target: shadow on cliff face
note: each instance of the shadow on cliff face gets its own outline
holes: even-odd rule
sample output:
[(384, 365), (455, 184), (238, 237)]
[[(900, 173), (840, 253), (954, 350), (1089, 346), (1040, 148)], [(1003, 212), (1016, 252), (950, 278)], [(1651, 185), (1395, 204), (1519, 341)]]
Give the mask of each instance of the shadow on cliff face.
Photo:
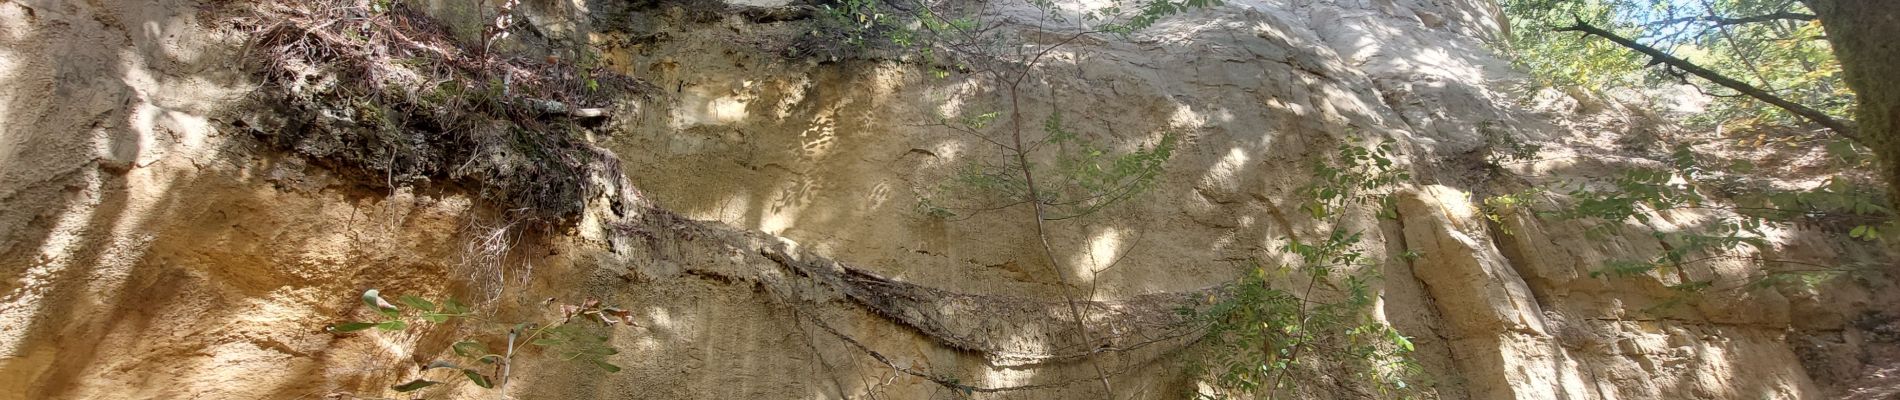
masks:
[[(667, 204), (691, 216), (711, 218), (782, 234), (849, 259), (920, 266), (882, 270), (894, 276), (944, 286), (1046, 295), (1048, 267), (1035, 260), (1026, 207), (1003, 208), (952, 222), (928, 217), (914, 207), (965, 165), (1006, 165), (995, 145), (934, 125), (934, 116), (967, 117), (1005, 107), (1003, 97), (982, 79), (962, 75), (936, 81), (906, 67), (844, 63), (817, 68), (777, 65), (748, 54), (744, 46), (706, 52), (693, 37), (688, 48), (649, 48), (653, 74), (677, 64), (708, 66), (733, 57), (741, 67), (706, 67), (680, 84), (679, 109), (656, 111), (618, 137), (616, 143), (641, 182)], [(1101, 264), (1144, 239), (1170, 235), (1194, 246), (1165, 243), (1155, 251), (1133, 252), (1113, 291), (1128, 294), (1202, 288), (1231, 276), (1224, 266), (1205, 266), (1255, 255), (1279, 232), (1265, 230), (1273, 209), (1289, 208), (1304, 176), (1345, 137), (1391, 137), (1393, 116), (1381, 113), (1368, 85), (1335, 60), (1305, 52), (1306, 41), (1241, 39), (1212, 29), (1166, 43), (1106, 44), (1053, 54), (1047, 73), (1024, 90), (1025, 120), (1036, 137), (1046, 116), (1059, 109), (1074, 130), (1125, 150), (1153, 141), (1166, 131), (1179, 131), (1187, 143), (1168, 165), (1163, 184), (1144, 198), (1091, 219), (1063, 223), (1057, 238), (1065, 264)], [(1192, 69), (1176, 76), (1156, 74), (1157, 67)], [(1290, 63), (1315, 64), (1311, 71), (1286, 66)], [(626, 63), (637, 72), (650, 67), (637, 61)], [(1221, 20), (1223, 24), (1246, 28), (1248, 22)]]
[[(300, 388), (362, 384), (307, 378), (330, 368), (383, 368), (403, 364), (396, 354), (363, 348), (362, 357), (325, 358), (331, 338), (317, 329), (346, 310), (361, 285), (387, 285), (418, 291), (446, 289), (426, 276), (444, 273), (450, 246), (364, 248), (402, 228), (443, 231), (443, 237), (411, 237), (440, 245), (456, 232), (450, 220), (466, 212), (467, 204), (414, 202), (377, 209), (356, 197), (325, 193), (324, 178), (307, 176), (300, 162), (260, 159), (245, 138), (221, 132), (214, 118), (243, 95), (245, 73), (230, 67), (239, 47), (207, 28), (191, 2), (111, 3), (29, 1), (0, 4), (0, 17), (7, 21), (5, 83), (0, 89), (7, 141), (0, 162), (0, 188), (8, 206), (0, 212), (0, 273), (6, 277), (4, 305), (0, 307), (0, 381), (24, 398), (263, 396), (291, 389), (268, 387), (281, 381)], [(275, 365), (277, 369), (229, 369), (232, 364)]]
[[(1590, 233), (1589, 223), (1519, 211), (1506, 216), (1491, 229), (1510, 233), (1496, 238), (1512, 266), (1530, 283), (1545, 310), (1565, 316), (1569, 328), (1552, 330), (1559, 343), (1570, 348), (1570, 356), (1591, 361), (1593, 373), (1608, 374), (1603, 379), (1630, 379), (1643, 384), (1613, 388), (1631, 396), (1675, 396), (1699, 392), (1722, 397), (1837, 395), (1851, 385), (1841, 372), (1877, 368), (1864, 357), (1892, 344), (1845, 340), (1865, 334), (1847, 322), (1859, 316), (1892, 311), (1894, 277), (1879, 266), (1890, 265), (1895, 255), (1877, 243), (1850, 240), (1838, 219), (1810, 215), (1794, 222), (1767, 227), (1763, 245), (1700, 251), (1683, 256), (1684, 263), (1636, 273), (1615, 273), (1611, 267), (1616, 262), (1647, 262), (1658, 259), (1684, 238), (1705, 235), (1723, 236), (1737, 215), (1716, 200), (1708, 204), (1650, 213), (1649, 221), (1598, 222), (1610, 228)], [(1657, 160), (1625, 156), (1540, 161), (1534, 182), (1557, 178), (1582, 181), (1617, 175), (1620, 168), (1656, 164)], [(1658, 367), (1668, 371), (1713, 371), (1714, 378), (1683, 379), (1655, 373)], [(1546, 211), (1561, 209), (1565, 203), (1538, 200), (1535, 208)]]
[[(47, 83), (54, 98), (100, 97), (68, 108), (43, 105), (30, 96), (9, 96), (4, 116), (39, 115), (24, 131), (9, 130), (7, 138), (28, 137), (0, 161), (8, 203), (27, 205), (0, 215), (0, 225), (30, 237), (0, 237), (0, 272), (20, 277), (0, 315), (9, 324), (0, 375), (30, 396), (114, 396), (128, 389), (156, 396), (318, 392), (335, 388), (372, 390), (406, 375), (414, 337), (398, 335), (342, 344), (316, 329), (354, 309), (353, 293), (370, 285), (407, 293), (454, 291), (438, 277), (452, 273), (471, 205), (413, 196), (375, 202), (334, 189), (334, 180), (293, 160), (231, 161), (217, 156), (242, 140), (226, 140), (201, 124), (211, 104), (167, 104), (162, 93), (184, 86), (231, 86), (206, 59), (172, 55), (162, 43), (192, 20), (149, 10), (96, 10), (77, 4), (7, 3), (0, 8), (34, 7), (102, 32), (126, 31), (130, 52), (60, 48), (45, 79), (11, 79)], [(998, 107), (995, 91), (974, 80), (927, 81), (910, 72), (861, 65), (783, 66), (748, 58), (725, 42), (700, 38), (669, 55), (640, 59), (635, 67), (654, 74), (684, 65), (707, 67), (678, 77), (675, 94), (699, 99), (690, 110), (648, 116), (621, 141), (623, 157), (642, 159), (636, 184), (653, 187), (679, 210), (788, 236), (896, 279), (966, 292), (1050, 299), (1058, 288), (1038, 260), (1022, 206), (952, 222), (915, 214), (910, 206), (958, 165), (999, 156), (990, 145), (956, 133), (914, 126), (954, 102), (963, 114)], [(1410, 113), (1437, 107), (1395, 105), (1397, 86), (1350, 71), (1353, 60), (1310, 50), (1322, 46), (1284, 23), (1238, 13), (1216, 28), (1152, 43), (1109, 45), (1063, 55), (1025, 100), (1033, 121), (1058, 108), (1083, 131), (1127, 147), (1167, 130), (1184, 131), (1189, 144), (1168, 165), (1168, 175), (1149, 199), (1062, 227), (1054, 238), (1066, 264), (1105, 300), (1205, 288), (1232, 277), (1224, 261), (1267, 256), (1282, 240), (1324, 228), (1293, 209), (1312, 164), (1344, 137), (1407, 139), (1421, 129), (1456, 131), (1475, 118)], [(646, 336), (616, 335), (616, 343), (633, 349), (640, 377), (664, 377), (677, 397), (701, 397), (688, 388), (714, 386), (738, 396), (839, 396), (896, 385), (936, 394), (947, 389), (899, 375), (788, 311), (743, 281), (709, 279), (628, 294), (616, 285), (568, 282), (624, 304), (648, 304)], [(980, 355), (947, 348), (886, 318), (853, 307), (827, 317), (871, 348), (1002, 386), (1090, 378), (1081, 362), (1048, 369), (996, 364)], [(604, 397), (654, 390), (647, 380), (608, 380), (551, 366), (521, 391)], [(1045, 326), (1021, 327), (996, 317), (999, 340), (1047, 355), (1088, 351), (1060, 317), (1033, 320)], [(1119, 358), (1149, 377), (1156, 398), (1177, 387), (1164, 349)], [(1404, 326), (1408, 314), (1434, 314), (1428, 298), (1384, 310), (1410, 335), (1436, 337), (1433, 317)], [(833, 378), (831, 390), (783, 386), (763, 375), (784, 371)], [(1387, 259), (1397, 260), (1402, 239), (1368, 218), (1346, 222), (1385, 236)], [(37, 168), (15, 154), (40, 151), (75, 156), (56, 168)], [(284, 366), (243, 376), (219, 367), (232, 364)], [(97, 361), (119, 351), (149, 351), (150, 359)], [(854, 383), (838, 382), (834, 369), (873, 375)], [(1386, 276), (1410, 276), (1409, 265), (1394, 261)], [(709, 248), (681, 254), (708, 257), (731, 249)], [(1547, 305), (1564, 294), (1543, 290), (1537, 302)], [(1401, 51), (1384, 53), (1397, 60), (1429, 57)], [(683, 350), (666, 348), (673, 341), (703, 344)], [(62, 136), (90, 128), (95, 133), (76, 140)], [(68, 388), (78, 381), (121, 383)], [(1410, 150), (1420, 156), (1456, 146)], [(41, 173), (56, 180), (32, 181), (21, 177)], [(25, 35), (8, 41), (53, 42)], [(266, 389), (245, 382), (282, 382)]]
[(188, 62), (158, 46), (165, 29), (175, 27), (164, 11), (129, 7), (101, 11), (90, 5), (55, 2), (7, 3), (9, 24), (22, 36), (8, 37), (16, 64), (8, 83), (18, 84), (5, 109), (10, 121), (4, 166), (9, 209), (4, 216), (10, 232), (5, 243), (8, 303), (1, 315), (7, 326), (5, 377), (32, 390), (26, 396), (52, 395), (73, 378), (74, 368), (99, 350), (76, 341), (72, 352), (43, 347), (63, 336), (95, 337), (102, 322), (88, 316), (126, 311), (125, 282), (147, 272), (135, 264), (152, 240), (141, 235), (152, 212), (174, 206), (165, 186), (176, 176), (140, 169), (162, 157), (167, 148), (154, 148), (155, 143), (176, 144), (179, 113), (149, 91), (166, 80), (144, 69), (151, 65)]
[[(34, 4), (38, 18), (57, 16), (73, 30), (8, 38), (18, 41), (120, 44), (30, 54), (53, 62), (43, 72), (56, 100), (96, 94), (105, 98), (77, 111), (37, 102), (29, 96), (9, 96), (6, 115), (41, 115), (19, 133), (26, 148), (9, 148), (4, 171), (37, 171), (34, 162), (57, 162), (53, 180), (23, 183), (7, 202), (26, 215), (0, 251), (7, 275), (19, 277), (0, 316), (9, 325), (1, 376), (28, 397), (237, 397), (278, 394), (319, 395), (334, 389), (373, 391), (407, 374), (411, 355), (437, 339), (394, 333), (367, 340), (339, 340), (318, 328), (356, 309), (353, 294), (372, 286), (399, 293), (450, 293), (455, 285), (438, 280), (456, 269), (448, 262), (461, 255), (461, 220), (483, 213), (464, 201), (406, 194), (378, 201), (346, 181), (296, 159), (278, 159), (251, 148), (249, 141), (220, 134), (206, 115), (219, 114), (243, 82), (215, 65), (236, 49), (214, 43), (181, 51), (168, 43), (213, 43), (191, 16), (165, 14), (180, 4), (95, 8), (86, 4)], [(695, 310), (703, 316), (735, 312), (756, 316), (760, 326), (739, 337), (711, 329), (731, 320), (681, 322), (671, 327), (701, 341), (716, 342), (713, 369), (747, 371), (799, 365), (773, 349), (792, 343), (779, 336), (788, 322), (755, 293), (746, 290), (727, 309)], [(883, 335), (888, 344), (927, 342), (925, 338)], [(95, 129), (78, 144), (58, 142), (81, 129)], [(859, 314), (859, 323), (877, 327), (881, 317)], [(956, 351), (934, 349), (921, 354), (960, 357)], [(752, 393), (762, 385), (735, 385), (735, 392)], [(1036, 374), (1023, 372), (1010, 378), (1032, 380)], [(76, 32), (95, 40), (68, 40)], [(873, 336), (892, 328), (866, 328)], [(43, 150), (51, 154), (14, 155)]]
[[(1127, 148), (1169, 128), (1184, 131), (1187, 143), (1167, 165), (1167, 177), (1148, 197), (1092, 219), (1061, 223), (1052, 238), (1071, 274), (1109, 300), (1134, 294), (1193, 290), (1224, 282), (1233, 275), (1223, 261), (1269, 256), (1281, 240), (1322, 228), (1293, 209), (1311, 166), (1345, 136), (1401, 141), (1424, 182), (1485, 195), (1492, 190), (1455, 157), (1485, 146), (1488, 123), (1522, 140), (1549, 140), (1574, 134), (1533, 112), (1514, 108), (1512, 96), (1484, 89), (1517, 78), (1479, 43), (1438, 32), (1384, 27), (1396, 19), (1374, 13), (1317, 15), (1305, 28), (1264, 15), (1228, 11), (1205, 31), (1177, 31), (1162, 39), (1133, 43), (1085, 43), (1070, 54), (1056, 53), (1046, 75), (1025, 93), (1026, 121), (1036, 122), (1059, 108), (1076, 131), (1099, 136)], [(681, 213), (791, 237), (814, 249), (905, 281), (962, 291), (1049, 298), (1062, 289), (1036, 253), (1027, 207), (1008, 208), (951, 222), (927, 217), (911, 208), (961, 166), (1000, 158), (993, 144), (929, 125), (936, 114), (971, 115), (1001, 109), (1002, 100), (991, 85), (966, 75), (931, 81), (923, 72), (867, 63), (783, 65), (761, 56), (743, 40), (714, 32), (687, 32), (625, 51), (620, 67), (671, 84), (677, 109), (650, 111), (613, 140), (641, 185)], [(1524, 270), (1536, 301), (1564, 313), (1592, 306), (1570, 296), (1658, 295), (1661, 284), (1600, 285), (1586, 278), (1588, 270), (1566, 262), (1568, 273)], [(1395, 303), (1385, 312), (1413, 336), (1437, 336), (1433, 300), (1422, 294)], [(1369, 219), (1348, 222), (1389, 244), (1403, 240)], [(1410, 277), (1409, 264), (1395, 260), (1402, 247), (1389, 247), (1387, 277)], [(1651, 248), (1632, 238), (1607, 253), (1634, 253)], [(1565, 248), (1592, 240), (1567, 236), (1536, 248)], [(1047, 344), (1052, 338), (1018, 332), (1016, 339)], [(1121, 260), (1113, 270), (1101, 270), (1103, 258)], [(1434, 353), (1447, 366), (1452, 352)], [(1598, 171), (1557, 171), (1586, 177)], [(1406, 278), (1390, 286), (1418, 286)]]
[[(1052, 238), (1068, 271), (1055, 272), (1039, 257), (1026, 205), (950, 220), (929, 217), (912, 207), (965, 164), (1006, 164), (995, 144), (931, 125), (935, 115), (968, 116), (1003, 109), (1005, 100), (989, 82), (962, 75), (936, 81), (908, 68), (849, 62), (818, 67), (778, 65), (718, 33), (679, 33), (677, 47), (647, 46), (622, 65), (636, 73), (671, 74), (655, 80), (674, 83), (678, 110), (656, 110), (618, 135), (613, 143), (637, 181), (669, 207), (687, 214), (788, 236), (812, 248), (900, 280), (962, 292), (1053, 299), (1060, 290), (1052, 273), (1081, 277), (1077, 286), (1100, 289), (1097, 299), (1116, 300), (1149, 293), (1188, 292), (1226, 283), (1236, 272), (1228, 262), (1255, 257), (1270, 258), (1288, 236), (1311, 235), (1325, 227), (1296, 209), (1314, 166), (1347, 138), (1405, 141), (1401, 118), (1386, 110), (1371, 81), (1328, 52), (1317, 40), (1270, 16), (1234, 12), (1200, 29), (1141, 44), (1096, 42), (1052, 54), (1050, 66), (1023, 92), (1024, 121), (1036, 126), (1058, 108), (1073, 130), (1126, 150), (1168, 131), (1181, 132), (1185, 144), (1167, 164), (1166, 175), (1148, 196), (1083, 220), (1058, 222)], [(1071, 345), (1071, 331), (1015, 329), (999, 335), (1057, 352)], [(1396, 303), (1387, 313), (1401, 315), (1430, 313), (1423, 300)], [(1383, 233), (1370, 217), (1347, 222), (1375, 236)], [(1397, 259), (1378, 248), (1376, 259)]]

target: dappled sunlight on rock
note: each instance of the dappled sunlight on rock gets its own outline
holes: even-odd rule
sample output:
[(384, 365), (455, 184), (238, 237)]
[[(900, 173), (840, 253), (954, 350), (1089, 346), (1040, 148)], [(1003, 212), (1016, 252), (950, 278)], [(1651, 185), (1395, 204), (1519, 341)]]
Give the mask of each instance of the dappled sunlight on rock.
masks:
[(682, 106), (673, 108), (674, 112), (672, 120), (674, 129), (683, 129), (705, 125), (724, 125), (741, 122), (747, 118), (747, 106), (752, 97), (742, 94), (725, 93), (727, 90), (738, 92), (749, 86), (750, 82), (742, 82), (738, 88), (729, 89), (722, 87), (696, 87), (686, 93), (685, 97), (681, 99)]
[[(1086, 248), (1085, 257), (1071, 261), (1070, 265), (1076, 266), (1071, 273), (1079, 280), (1078, 285), (1087, 286), (1093, 286), (1098, 279), (1098, 275), (1105, 273), (1111, 268), (1115, 267), (1126, 253), (1127, 247), (1123, 241), (1123, 230), (1112, 227), (1102, 227), (1092, 234)], [(1093, 301), (1099, 299), (1087, 299)]]
[[(483, 122), (555, 138), (599, 159), (553, 158), (486, 174), (451, 164), (405, 179), (384, 172), (422, 160), (343, 138), (279, 144), (271, 129), (317, 129), (300, 124), (248, 125), (278, 112), (253, 97), (291, 89), (252, 82), (237, 60), (248, 55), (244, 36), (197, 18), (234, 18), (190, 0), (146, 2), (0, 2), (0, 235), (0, 384), (27, 398), (721, 398), (1101, 398), (1105, 376), (1118, 398), (1170, 398), (1211, 385), (1188, 368), (1213, 321), (1197, 314), (1234, 295), (1236, 277), (1262, 267), (1258, 288), (1318, 288), (1294, 307), (1303, 315), (1350, 288), (1365, 288), (1372, 325), (1390, 325), (1429, 374), (1428, 397), (1451, 399), (1820, 398), (1817, 371), (1851, 376), (1892, 295), (1873, 289), (1891, 279), (1873, 276), (1805, 285), (1771, 273), (1892, 256), (1830, 230), (1825, 221), (1762, 229), (1762, 244), (1690, 254), (1697, 262), (1630, 272), (1604, 271), (1609, 263), (1652, 260), (1676, 246), (1661, 235), (1701, 233), (1735, 215), (1698, 204), (1600, 224), (1536, 212), (1578, 201), (1561, 190), (1541, 190), (1504, 207), (1486, 200), (1532, 187), (1595, 184), (1628, 166), (1657, 166), (1656, 156), (1617, 141), (1648, 128), (1628, 110), (1584, 104), (1587, 96), (1537, 90), (1496, 51), (1497, 11), (1487, 0), (1296, 1), (1240, 0), (1185, 11), (1129, 35), (1074, 34), (1112, 1), (1058, 3), (1051, 15), (1023, 2), (981, 3), (1008, 54), (1044, 54), (1027, 80), (996, 80), (1017, 65), (976, 59), (960, 48), (926, 57), (863, 46), (828, 54), (809, 43), (836, 10), (770, 0), (713, 2), (525, 2), (502, 23), (488, 6), (433, 1), (358, 14), (367, 32), (387, 13), (426, 12), (471, 55), (443, 68), (482, 68), (495, 60), (549, 59), (545, 76), (587, 80), (615, 70), (639, 80), (643, 90), (584, 113), (536, 112)], [(1078, 215), (1038, 216), (1015, 183), (1024, 162), (1041, 170), (1038, 193), (1062, 193), (1067, 175), (1110, 174), (1140, 166), (1078, 163), (1060, 156), (1085, 149), (1094, 160), (1158, 146), (1166, 138), (1176, 147), (1139, 194)], [(452, 360), (493, 376), (496, 366), (456, 355), (450, 343), (469, 338), (497, 348), (512, 327), (568, 318), (615, 350), (606, 368), (528, 344), (501, 394), (462, 380), (458, 370), (417, 371), (421, 363)], [(473, 315), (389, 331), (330, 332), (335, 323), (384, 319), (357, 296), (368, 289), (474, 303)], [(489, 181), (548, 169), (583, 174), (570, 217), (523, 217), (534, 209), (481, 195)], [(1328, 211), (1311, 207), (1330, 179), (1358, 179), (1333, 168), (1343, 159), (1384, 163), (1412, 175), (1363, 200)], [(381, 136), (420, 130), (444, 134), (403, 138), (437, 145), (459, 139), (420, 120), (382, 121), (400, 110), (339, 94), (322, 111)], [(1325, 274), (1306, 274), (1296, 246), (1323, 244), (1334, 235), (1355, 235), (1351, 258), (1324, 259)], [(1294, 397), (1366, 397), (1357, 376), (1319, 374)], [(510, 158), (555, 149), (504, 141), (438, 149)], [(589, 300), (626, 312), (611, 326), (558, 305)], [(359, 152), (377, 170), (311, 154), (309, 145)], [(1545, 146), (1503, 163), (1488, 156), (1509, 143)], [(409, 394), (389, 389), (419, 376), (446, 382)], [(425, 68), (397, 68), (387, 81), (424, 82)], [(1299, 361), (1322, 367), (1355, 355), (1327, 353)], [(465, 87), (509, 89), (519, 74)], [(429, 49), (388, 45), (392, 61)], [(1376, 162), (1353, 149), (1390, 143)], [(1681, 296), (1693, 284), (1732, 289)], [(507, 95), (467, 107), (510, 107)], [(302, 80), (340, 73), (313, 67)], [(1046, 210), (1083, 207), (1046, 199)], [(390, 97), (455, 96), (447, 90)]]

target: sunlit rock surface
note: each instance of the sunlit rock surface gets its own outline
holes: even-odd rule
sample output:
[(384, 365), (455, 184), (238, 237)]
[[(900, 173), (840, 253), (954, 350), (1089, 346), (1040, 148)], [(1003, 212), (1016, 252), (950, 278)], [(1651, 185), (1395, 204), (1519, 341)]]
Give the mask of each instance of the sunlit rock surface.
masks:
[[(929, 377), (1006, 391), (973, 393), (984, 398), (1096, 398), (1094, 359), (1109, 368), (1120, 398), (1180, 398), (1197, 386), (1177, 357), (1193, 336), (1170, 328), (1172, 309), (1236, 278), (1240, 259), (1282, 260), (1285, 241), (1330, 228), (1298, 208), (1313, 166), (1343, 141), (1393, 142), (1417, 179), (1398, 191), (1396, 219), (1365, 213), (1341, 223), (1368, 236), (1362, 250), (1382, 263), (1378, 314), (1416, 342), (1432, 396), (1457, 399), (1879, 398), (1892, 356), (1894, 292), (1885, 280), (1840, 280), (1821, 287), (1723, 291), (1656, 312), (1684, 279), (1740, 286), (1756, 271), (1746, 262), (1706, 263), (1677, 274), (1610, 279), (1590, 275), (1606, 261), (1649, 257), (1662, 249), (1649, 232), (1692, 229), (1712, 218), (1695, 210), (1669, 210), (1648, 223), (1592, 236), (1580, 224), (1524, 212), (1488, 217), (1479, 202), (1529, 183), (1602, 176), (1651, 156), (1629, 140), (1672, 128), (1638, 106), (1538, 89), (1493, 50), (1502, 25), (1497, 7), (1484, 0), (1237, 1), (1173, 17), (1132, 36), (1089, 35), (1051, 50), (1022, 101), (1031, 122), (1059, 110), (1072, 129), (1125, 150), (1174, 133), (1183, 141), (1156, 189), (1089, 218), (1054, 222), (1051, 237), (1068, 279), (1089, 290), (1087, 328), (1114, 350), (1090, 353), (1061, 305), (1064, 289), (1039, 252), (1029, 210), (1018, 206), (946, 221), (916, 208), (962, 166), (1002, 156), (994, 144), (933, 124), (937, 118), (1002, 110), (1005, 101), (992, 82), (962, 73), (938, 78), (913, 65), (869, 59), (790, 60), (782, 50), (809, 28), (802, 19), (757, 22), (736, 11), (705, 16), (640, 2), (523, 1), (521, 15), (535, 31), (501, 47), (560, 57), (564, 46), (597, 45), (609, 66), (659, 88), (648, 98), (627, 100), (593, 142), (615, 153), (634, 192), (598, 197), (573, 229), (533, 233), (453, 188), (372, 190), (320, 165), (261, 145), (231, 123), (247, 112), (244, 40), (192, 2), (0, 1), (0, 388), (0, 398), (319, 398), (339, 393), (380, 398), (470, 329), (450, 326), (380, 334), (332, 335), (324, 325), (368, 314), (355, 299), (360, 290), (461, 296), (510, 316), (529, 315), (548, 298), (595, 298), (632, 310), (638, 325), (610, 337), (623, 371), (612, 374), (559, 362), (522, 361), (507, 394), (515, 398), (949, 398), (962, 395)], [(1774, 230), (1774, 257), (1829, 265), (1870, 251), (1827, 232)], [(990, 9), (1039, 52), (1076, 26), (1033, 23), (1040, 12), (1013, 2)], [(1489, 177), (1476, 153), (1499, 134), (1545, 147), (1538, 157)], [(477, 39), (491, 14), (466, 3), (439, 1), (417, 4), (458, 34)], [(492, 392), (464, 384), (425, 389), (429, 398), (492, 398)], [(738, 8), (799, 6), (780, 1), (729, 1)], [(1343, 386), (1313, 396), (1357, 398)]]

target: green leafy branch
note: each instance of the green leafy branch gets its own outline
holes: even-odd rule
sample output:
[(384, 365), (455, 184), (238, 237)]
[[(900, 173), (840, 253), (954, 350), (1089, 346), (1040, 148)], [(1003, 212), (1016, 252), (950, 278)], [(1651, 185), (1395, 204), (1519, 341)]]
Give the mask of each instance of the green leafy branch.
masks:
[[(395, 304), (386, 300), (377, 289), (368, 289), (361, 296), (362, 302), (376, 312), (380, 318), (370, 321), (352, 321), (333, 324), (326, 330), (339, 334), (361, 331), (373, 328), (383, 331), (401, 331), (422, 323), (443, 324), (459, 319), (480, 321), (508, 327), (504, 335), (498, 333), (491, 336), (505, 337), (503, 351), (493, 351), (479, 338), (463, 339), (452, 344), (449, 350), (464, 363), (436, 360), (420, 366), (418, 375), (437, 370), (449, 371), (482, 388), (496, 389), (505, 386), (511, 373), (514, 359), (520, 349), (531, 346), (564, 361), (586, 362), (608, 372), (619, 372), (621, 368), (605, 360), (619, 352), (608, 343), (608, 337), (595, 333), (576, 322), (576, 318), (597, 322), (606, 327), (635, 325), (630, 311), (602, 305), (598, 300), (590, 299), (578, 304), (558, 304), (559, 318), (539, 323), (530, 322), (502, 324), (474, 312), (466, 305), (453, 298), (444, 299), (440, 304), (415, 296), (400, 296)], [(389, 387), (398, 392), (410, 392), (444, 383), (425, 376)]]
[[(1182, 309), (1183, 313), (1206, 324), (1205, 346), (1190, 365), (1191, 373), (1209, 379), (1209, 390), (1194, 392), (1195, 399), (1276, 398), (1284, 394), (1298, 395), (1303, 374), (1317, 374), (1323, 365), (1308, 359), (1320, 348), (1352, 376), (1374, 388), (1378, 397), (1401, 398), (1416, 395), (1420, 389), (1413, 383), (1424, 374), (1411, 355), (1416, 345), (1408, 338), (1373, 316), (1372, 310), (1376, 297), (1369, 283), (1376, 279), (1379, 265), (1357, 248), (1364, 236), (1336, 224), (1320, 242), (1302, 242), (1289, 228), (1288, 241), (1280, 250), (1298, 257), (1297, 265), (1270, 267), (1257, 260), (1249, 260), (1230, 297), (1217, 301), (1211, 297), (1204, 310)], [(1393, 216), (1385, 191), (1411, 178), (1390, 159), (1395, 149), (1389, 142), (1366, 146), (1350, 140), (1338, 148), (1337, 156), (1316, 164), (1316, 181), (1301, 191), (1307, 198), (1304, 208), (1317, 219), (1344, 218), (1349, 206), (1379, 204), (1382, 216)], [(1297, 294), (1273, 286), (1280, 277), (1293, 273), (1303, 274), (1307, 283)], [(1401, 257), (1414, 260), (1419, 255), (1409, 251)]]
[[(1682, 304), (1688, 295), (1715, 290), (1740, 290), (1766, 287), (1758, 282), (1797, 282), (1809, 286), (1829, 278), (1866, 271), (1850, 263), (1834, 266), (1805, 265), (1792, 272), (1781, 269), (1797, 261), (1733, 255), (1751, 249), (1762, 251), (1771, 249), (1765, 228), (1804, 226), (1838, 229), (1854, 240), (1881, 241), (1883, 230), (1891, 231), (1896, 223), (1882, 193), (1837, 176), (1816, 187), (1796, 190), (1766, 189), (1731, 194), (1722, 202), (1703, 193), (1735, 191), (1722, 187), (1737, 174), (1753, 170), (1747, 162), (1730, 162), (1723, 171), (1712, 170), (1690, 146), (1677, 146), (1658, 167), (1630, 167), (1607, 179), (1566, 183), (1568, 204), (1553, 210), (1532, 209), (1533, 198), (1554, 188), (1538, 187), (1485, 199), (1486, 215), (1500, 223), (1501, 216), (1518, 212), (1585, 223), (1588, 236), (1601, 237), (1633, 226), (1646, 226), (1657, 213), (1675, 210), (1713, 211), (1703, 226), (1685, 230), (1649, 232), (1663, 250), (1647, 258), (1610, 260), (1589, 274), (1593, 277), (1629, 278), (1657, 273), (1674, 274), (1678, 279), (1667, 287), (1678, 294), (1662, 301), (1664, 305)], [(1688, 266), (1720, 260), (1740, 260), (1758, 265), (1765, 272), (1741, 285), (1718, 287), (1712, 281), (1692, 279), (1684, 269)], [(1859, 164), (1857, 157), (1838, 157), (1845, 167)]]
[(1301, 191), (1307, 199), (1302, 208), (1316, 219), (1325, 219), (1333, 216), (1347, 206), (1376, 203), (1381, 206), (1380, 216), (1393, 217), (1396, 209), (1390, 198), (1380, 191), (1411, 180), (1411, 173), (1396, 165), (1392, 158), (1396, 146), (1389, 140), (1369, 146), (1360, 145), (1356, 139), (1349, 139), (1337, 148), (1335, 159), (1314, 163), (1313, 172), (1316, 180)]

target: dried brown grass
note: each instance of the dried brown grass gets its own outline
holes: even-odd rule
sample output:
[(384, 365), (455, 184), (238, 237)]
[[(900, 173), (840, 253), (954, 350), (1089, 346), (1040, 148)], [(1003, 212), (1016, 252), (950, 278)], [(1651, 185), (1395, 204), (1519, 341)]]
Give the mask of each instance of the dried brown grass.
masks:
[(444, 26), (420, 12), (398, 3), (363, 0), (269, 0), (227, 6), (238, 8), (230, 26), (251, 36), (244, 60), (262, 84), (256, 98), (261, 110), (243, 116), (238, 122), (272, 145), (310, 158), (338, 170), (360, 172), (362, 183), (383, 187), (442, 185), (465, 187), (512, 214), (547, 222), (570, 221), (582, 208), (586, 199), (621, 181), (613, 155), (587, 142), (586, 132), (599, 126), (601, 111), (636, 102), (653, 90), (645, 83), (587, 63), (490, 51), (512, 26), (489, 30), (482, 43), (459, 43)]

